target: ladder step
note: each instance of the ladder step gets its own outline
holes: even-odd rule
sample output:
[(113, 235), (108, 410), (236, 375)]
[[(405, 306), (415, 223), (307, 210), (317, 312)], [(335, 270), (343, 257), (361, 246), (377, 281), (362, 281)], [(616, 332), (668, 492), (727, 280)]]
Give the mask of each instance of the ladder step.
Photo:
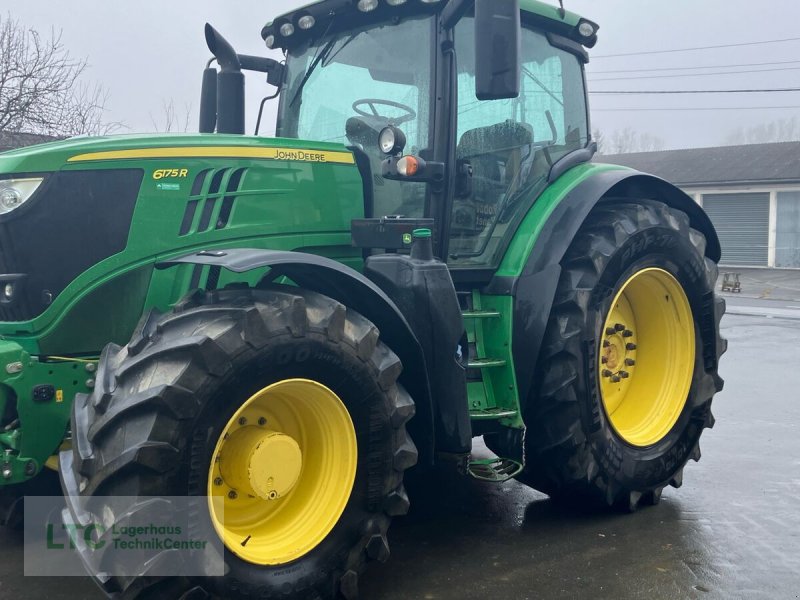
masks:
[(469, 411), (470, 418), (474, 420), (496, 420), (516, 417), (519, 413), (514, 410), (495, 408), (493, 409), (487, 409), (473, 410)]
[(507, 365), (506, 361), (502, 359), (488, 358), (477, 358), (468, 361), (467, 366), (469, 368), (480, 369), (485, 368), (502, 367)]
[(483, 481), (495, 483), (501, 483), (507, 481), (520, 473), (523, 468), (522, 464), (514, 460), (501, 458), (472, 461), (468, 464), (468, 472), (474, 478)]
[(463, 311), (462, 314), (463, 318), (468, 319), (498, 318), (502, 315), (498, 311), (486, 310), (476, 310), (474, 311)]

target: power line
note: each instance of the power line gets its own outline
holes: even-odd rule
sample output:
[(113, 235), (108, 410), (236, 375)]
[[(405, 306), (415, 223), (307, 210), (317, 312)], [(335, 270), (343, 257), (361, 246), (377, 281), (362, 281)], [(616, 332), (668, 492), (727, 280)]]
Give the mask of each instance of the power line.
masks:
[(652, 68), (630, 69), (619, 69), (613, 70), (591, 71), (592, 74), (636, 73), (645, 72), (688, 70), (713, 69), (720, 68), (732, 68), (758, 66), (765, 66), (789, 64), (795, 64), (800, 63), (800, 60), (792, 60), (788, 61), (773, 61), (753, 63), (743, 63), (723, 65), (692, 66), (684, 67), (662, 67)]
[(800, 66), (796, 67), (783, 67), (767, 69), (729, 71), (708, 72), (704, 73), (692, 73), (659, 75), (624, 77), (596, 78), (590, 80), (594, 82), (611, 81), (623, 81), (628, 80), (653, 79), (691, 77), (725, 75), (755, 73), (763, 73), (781, 71), (800, 70)]
[(664, 50), (655, 50), (613, 54), (601, 55), (593, 55), (592, 58), (606, 58), (630, 56), (661, 54), (702, 50), (737, 47), (778, 43), (796, 41), (800, 40), (800, 37), (787, 38), (770, 40), (717, 45), (697, 47), (680, 48)]
[(663, 111), (723, 111), (734, 110), (738, 111), (743, 110), (777, 110), (800, 109), (800, 105), (795, 106), (764, 106), (760, 107), (754, 106), (726, 107), (678, 107), (648, 108), (635, 108), (631, 107), (619, 108), (593, 108), (591, 112), (640, 112)]
[(604, 91), (590, 91), (589, 94), (618, 95), (632, 95), (647, 94), (651, 95), (668, 94), (722, 94), (745, 93), (765, 93), (788, 92), (795, 92), (800, 91), (800, 88), (774, 88), (772, 89), (738, 89), (716, 90), (626, 90)]

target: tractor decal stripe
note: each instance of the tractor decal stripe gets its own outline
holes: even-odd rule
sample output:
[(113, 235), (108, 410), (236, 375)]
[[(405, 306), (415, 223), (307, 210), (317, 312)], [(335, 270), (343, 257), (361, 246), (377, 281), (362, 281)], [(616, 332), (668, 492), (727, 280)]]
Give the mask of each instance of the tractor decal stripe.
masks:
[(155, 158), (247, 158), (325, 163), (356, 164), (353, 156), (350, 152), (287, 148), (275, 148), (231, 146), (229, 147), (222, 146), (218, 147), (173, 147), (137, 149), (96, 152), (76, 155), (69, 158), (67, 162), (74, 162), (104, 160), (136, 159)]

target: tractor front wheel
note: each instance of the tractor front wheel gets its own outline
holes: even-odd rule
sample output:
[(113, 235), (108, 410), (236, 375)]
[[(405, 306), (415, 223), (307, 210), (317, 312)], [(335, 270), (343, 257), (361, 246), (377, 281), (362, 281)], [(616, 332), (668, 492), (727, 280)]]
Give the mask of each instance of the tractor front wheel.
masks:
[[(309, 598), (356, 597), (358, 575), (368, 561), (388, 559), (386, 533), (391, 517), (405, 513), (409, 505), (403, 486), (403, 471), (415, 463), (417, 454), (404, 426), (415, 410), (412, 400), (397, 382), (402, 367), (397, 356), (379, 340), (377, 327), (332, 299), (293, 287), (272, 285), (262, 290), (231, 289), (191, 295), (171, 313), (147, 315), (127, 347), (108, 346), (102, 355), (93, 394), (76, 399), (72, 422), (74, 448), (62, 461), (64, 490), (82, 497), (67, 500), (74, 517), (83, 523), (87, 516), (82, 507), (109, 528), (108, 515), (124, 518), (147, 506), (150, 497), (207, 496), (206, 507), (198, 517), (222, 540), (225, 575), (213, 577), (147, 575), (148, 563), (137, 573), (116, 573), (115, 555), (93, 556), (86, 564), (105, 565), (108, 574), (91, 572), (108, 594), (123, 598)], [(108, 498), (130, 498), (129, 506), (112, 505)], [(105, 547), (82, 552), (102, 553)], [(163, 557), (148, 557), (149, 565)]]

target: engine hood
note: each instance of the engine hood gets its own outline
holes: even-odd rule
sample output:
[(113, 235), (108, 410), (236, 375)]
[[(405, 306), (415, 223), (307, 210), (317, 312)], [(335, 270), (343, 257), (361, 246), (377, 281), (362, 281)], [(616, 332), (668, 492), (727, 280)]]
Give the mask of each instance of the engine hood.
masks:
[(0, 176), (9, 173), (32, 173), (57, 171), (67, 166), (116, 160), (138, 160), (150, 158), (197, 158), (201, 157), (250, 158), (325, 163), (354, 164), (353, 154), (343, 145), (290, 139), (232, 135), (206, 134), (170, 134), (166, 135), (128, 135), (97, 137), (79, 137), (21, 148), (0, 154)]

